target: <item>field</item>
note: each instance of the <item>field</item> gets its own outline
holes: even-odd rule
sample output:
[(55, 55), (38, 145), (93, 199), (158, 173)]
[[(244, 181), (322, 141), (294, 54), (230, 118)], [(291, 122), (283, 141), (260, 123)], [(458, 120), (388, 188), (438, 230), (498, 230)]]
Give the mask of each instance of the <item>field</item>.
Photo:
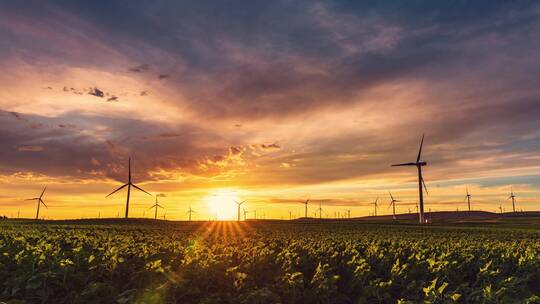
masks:
[(127, 222), (109, 220), (78, 222), (60, 222), (0, 221), (0, 301), (13, 303), (306, 303), (540, 303), (540, 229), (533, 225), (535, 218), (525, 222), (484, 225), (478, 224), (419, 227), (411, 224), (380, 224), (352, 222), (331, 223), (315, 222), (257, 222), (173, 223), (135, 220)]

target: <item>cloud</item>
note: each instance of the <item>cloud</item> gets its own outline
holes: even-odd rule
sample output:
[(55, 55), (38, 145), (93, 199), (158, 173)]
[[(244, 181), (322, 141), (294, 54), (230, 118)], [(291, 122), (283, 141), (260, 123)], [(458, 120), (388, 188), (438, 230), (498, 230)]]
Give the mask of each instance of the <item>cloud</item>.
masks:
[(41, 146), (19, 146), (17, 150), (21, 152), (39, 152), (44, 150), (45, 149)]
[(89, 92), (87, 93), (94, 96), (99, 97), (101, 98), (105, 96), (105, 93), (104, 92), (97, 88), (90, 88)]
[(273, 143), (271, 144), (261, 144), (260, 147), (266, 150), (280, 150), (281, 148), (277, 143)]
[(149, 69), (149, 65), (145, 64), (143, 64), (127, 69), (131, 72), (135, 72), (138, 73), (148, 71)]

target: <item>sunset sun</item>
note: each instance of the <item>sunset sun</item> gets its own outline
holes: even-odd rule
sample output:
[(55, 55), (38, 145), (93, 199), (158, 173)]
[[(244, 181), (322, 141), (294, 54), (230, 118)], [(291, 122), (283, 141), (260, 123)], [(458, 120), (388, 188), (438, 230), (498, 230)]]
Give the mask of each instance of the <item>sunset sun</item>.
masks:
[(213, 192), (206, 197), (205, 200), (207, 204), (210, 216), (219, 220), (231, 220), (236, 219), (237, 213), (237, 207), (234, 201), (239, 201), (238, 191), (229, 189), (220, 189)]

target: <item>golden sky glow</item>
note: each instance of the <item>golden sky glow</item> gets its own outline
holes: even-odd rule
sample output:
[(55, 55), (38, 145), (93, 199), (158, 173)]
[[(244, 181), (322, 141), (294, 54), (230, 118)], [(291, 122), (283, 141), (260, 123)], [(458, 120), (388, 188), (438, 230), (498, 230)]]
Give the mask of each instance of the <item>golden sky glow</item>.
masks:
[[(125, 190), (105, 199), (106, 195), (127, 180), (127, 157), (132, 157), (134, 183), (160, 198), (168, 219), (186, 219), (189, 205), (195, 210), (193, 219), (236, 219), (237, 212), (234, 200), (244, 201), (249, 217), (279, 218), (304, 215), (302, 201), (311, 198), (310, 217), (320, 202), (330, 218), (352, 208), (351, 216), (370, 215), (374, 198), (382, 200), (379, 214), (390, 213), (388, 190), (402, 202), (397, 209), (400, 213), (414, 211), (417, 194), (415, 168), (390, 168), (390, 163), (414, 161), (422, 132), (426, 137), (423, 159), (429, 163), (423, 173), (429, 189), (425, 209), (440, 210), (465, 209), (465, 187), (473, 194), (473, 208), (496, 212), (501, 204), (509, 209), (508, 195), (512, 184), (521, 210), (540, 209), (540, 108), (538, 79), (540, 39), (539, 6), (521, 10), (508, 3), (466, 8), (472, 13), (457, 22), (443, 13), (381, 4), (368, 13), (363, 7), (349, 4), (277, 3), (264, 8), (254, 2), (227, 6), (215, 3), (179, 4), (134, 4), (130, 8), (112, 4), (76, 2), (64, 6), (54, 2), (46, 5), (0, 4), (0, 142), (0, 215), (34, 217), (35, 202), (23, 200), (37, 195), (48, 184), (45, 201), (50, 208), (41, 211), (46, 218), (113, 217), (124, 214)], [(133, 190), (130, 216), (151, 218), (154, 198)], [(448, 7), (448, 14), (463, 11), (461, 7)]]

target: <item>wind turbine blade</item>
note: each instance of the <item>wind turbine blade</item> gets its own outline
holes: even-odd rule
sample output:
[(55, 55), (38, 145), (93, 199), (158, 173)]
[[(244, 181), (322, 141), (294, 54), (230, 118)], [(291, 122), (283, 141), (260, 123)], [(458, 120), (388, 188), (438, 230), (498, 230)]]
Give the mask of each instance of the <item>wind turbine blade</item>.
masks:
[(123, 185), (112, 192), (105, 197), (108, 197), (113, 194), (127, 186), (129, 185), (127, 184), (125, 184)]
[(416, 163), (408, 162), (410, 163), (406, 163), (394, 164), (390, 166), (416, 166)]
[(428, 193), (427, 187), (423, 178), (422, 176), (421, 180), (423, 185), (426, 192), (427, 195)]
[(155, 207), (155, 205), (152, 205), (152, 206), (147, 209), (151, 209)]
[(41, 204), (42, 203), (48, 210), (48, 207), (42, 199), (39, 200)]
[(392, 201), (394, 201), (394, 199), (390, 191), (389, 194), (391, 198)]
[(422, 149), (424, 139), (424, 135), (423, 133), (421, 143), (418, 154), (416, 162), (418, 163), (420, 161)]
[(31, 198), (23, 200), (25, 201), (36, 200), (40, 198), (37, 197), (35, 198)]
[(47, 188), (47, 186), (45, 186), (40, 196), (40, 199), (42, 197), (44, 193)]
[(157, 205), (158, 207), (164, 209), (164, 207), (160, 205)]
[(133, 187), (151, 196), (152, 196), (151, 194), (139, 187), (134, 184), (131, 184)]

